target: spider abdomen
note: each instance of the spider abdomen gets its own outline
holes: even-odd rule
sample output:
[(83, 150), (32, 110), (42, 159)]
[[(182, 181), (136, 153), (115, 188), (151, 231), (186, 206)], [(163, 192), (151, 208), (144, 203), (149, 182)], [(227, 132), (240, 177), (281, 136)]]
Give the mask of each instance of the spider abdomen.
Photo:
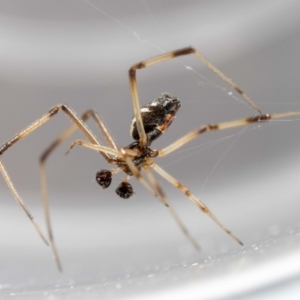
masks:
[[(145, 132), (147, 136), (148, 144), (149, 145), (163, 133), (164, 133), (171, 124), (177, 112), (181, 105), (180, 101), (177, 98), (163, 92), (162, 96), (156, 99), (141, 109), (141, 115), (144, 127)], [(131, 135), (134, 140), (139, 140), (139, 135), (137, 129), (136, 123), (136, 119), (133, 117), (131, 128)]]

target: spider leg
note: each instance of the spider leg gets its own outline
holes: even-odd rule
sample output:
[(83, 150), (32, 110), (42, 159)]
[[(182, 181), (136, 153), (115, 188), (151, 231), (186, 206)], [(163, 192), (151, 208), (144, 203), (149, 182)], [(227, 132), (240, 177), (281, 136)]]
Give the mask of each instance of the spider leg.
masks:
[[(90, 131), (85, 124), (85, 123), (90, 117), (95, 121), (110, 147), (114, 148), (113, 149), (105, 147), (110, 150), (117, 149), (116, 144), (105, 125), (101, 119), (94, 110), (88, 110), (82, 115), (80, 119), (76, 116), (74, 112), (69, 109), (69, 114), (66, 110), (66, 112), (69, 116), (75, 123), (66, 130), (57, 138), (50, 144), (42, 154), (40, 158), (40, 167), (41, 189), (46, 221), (48, 233), (50, 240), (52, 251), (54, 255), (58, 268), (61, 272), (62, 269), (55, 243), (54, 242), (50, 217), (48, 197), (46, 179), (45, 163), (50, 154), (55, 150), (57, 146), (70, 136), (74, 131), (80, 129), (87, 137), (92, 143), (96, 144), (101, 147), (100, 143), (96, 138)], [(101, 154), (108, 162), (112, 159), (106, 152), (98, 150)]]
[[(65, 105), (61, 104), (54, 107), (46, 114), (19, 133), (6, 143), (0, 147), (0, 155), (1, 155), (17, 142), (28, 135), (48, 121), (55, 115), (60, 111), (63, 111), (75, 124), (92, 143), (99, 144), (99, 143), (95, 136), (91, 132), (82, 120), (78, 118), (74, 111), (69, 108)], [(47, 196), (45, 198), (45, 176), (42, 174), (41, 178), (42, 184), (43, 201), (45, 214), (48, 233), (52, 250), (55, 257), (58, 268), (62, 270), (55, 244), (53, 238), (51, 227)], [(2, 164), (0, 166), (0, 170), (11, 191), (22, 208), (23, 208), (38, 232), (41, 236), (41, 232), (32, 218), (19, 195), (17, 193), (7, 173)], [(45, 154), (42, 159), (48, 157)], [(43, 165), (41, 162), (41, 169), (43, 169)], [(48, 155), (51, 151), (48, 151)], [(42, 239), (45, 240), (45, 238)]]
[[(81, 117), (81, 121), (86, 122), (91, 116), (94, 121), (95, 121), (105, 138), (108, 144), (111, 148), (117, 149), (117, 146), (114, 140), (103, 122), (96, 112), (93, 110), (87, 110)], [(49, 155), (53, 152), (56, 147), (66, 139), (74, 132), (78, 130), (78, 126), (75, 124), (73, 124), (51, 143), (42, 154), (39, 161), (43, 162), (47, 159)], [(107, 159), (107, 155), (106, 157), (104, 152), (102, 154), (106, 160)]]
[(190, 241), (197, 250), (200, 250), (201, 248), (197, 242), (192, 236), (187, 229), (183, 224), (181, 220), (173, 208), (170, 204), (162, 188), (159, 184), (158, 182), (148, 168), (148, 166), (144, 166), (143, 169), (157, 194), (156, 198), (161, 198), (164, 202), (168, 204), (167, 208), (168, 206), (169, 211), (176, 222), (182, 231), (183, 233)]
[(226, 227), (220, 222), (214, 214), (209, 210), (207, 206), (203, 203), (189, 191), (189, 189), (177, 180), (156, 164), (153, 162), (150, 166), (159, 174), (165, 179), (182, 192), (199, 208), (203, 211), (202, 212), (206, 214), (218, 225), (237, 242), (241, 245), (243, 245), (243, 243)]
[[(76, 140), (72, 142), (69, 148), (66, 153), (67, 154), (72, 150), (74, 146), (78, 145), (81, 146), (97, 151), (101, 153), (107, 153), (112, 155), (116, 157), (122, 157), (122, 155), (120, 155), (119, 151), (108, 147), (97, 144), (95, 144), (88, 142), (84, 140)], [(109, 163), (118, 162), (117, 158), (116, 160), (112, 158), (108, 158), (107, 160)]]
[[(14, 136), (13, 138), (4, 144), (0, 148), (0, 157), (6, 151), (13, 145), (20, 140), (28, 135), (46, 122), (54, 115), (60, 110), (65, 111), (76, 124), (81, 122), (76, 116), (74, 112), (70, 110), (67, 106), (63, 105), (58, 105), (50, 110), (47, 114), (42, 117), (22, 131)], [(33, 224), (38, 233), (47, 245), (48, 244), (47, 240), (43, 235), (39, 227), (25, 205), (22, 199), (17, 192), (7, 172), (2, 163), (0, 163), (0, 170), (9, 188), (17, 201), (22, 208), (25, 212)], [(86, 127), (83, 125), (83, 131), (87, 131)], [(90, 135), (92, 140), (97, 139)]]
[(192, 47), (185, 48), (173, 51), (156, 56), (155, 57), (138, 63), (132, 66), (129, 70), (129, 74), (130, 86), (133, 104), (134, 111), (134, 115), (136, 120), (136, 124), (140, 139), (140, 143), (145, 146), (147, 143), (147, 136), (146, 136), (142, 120), (137, 88), (136, 74), (136, 70), (148, 67), (155, 64), (181, 56), (186, 55), (193, 54), (206, 66), (229, 85), (247, 101), (251, 107), (255, 109), (260, 115), (262, 112), (260, 109), (249, 96), (244, 93), (241, 89), (224, 74), (218, 69), (209, 61), (196, 49)]
[[(117, 150), (104, 146), (100, 145), (96, 145), (92, 143), (88, 142), (84, 140), (76, 140), (72, 142), (69, 148), (66, 153), (67, 155), (73, 148), (73, 147), (77, 145), (85, 147), (89, 149), (110, 154), (118, 158), (115, 159), (113, 158), (109, 158), (108, 161), (109, 163), (113, 163), (117, 164), (123, 157), (123, 155)], [(123, 149), (125, 150), (127, 155), (131, 157), (135, 157), (137, 155), (137, 151), (133, 149)]]
[(152, 185), (152, 187), (148, 184), (142, 176), (140, 171), (137, 168), (132, 161), (127, 155), (125, 149), (121, 148), (119, 152), (123, 154), (123, 157), (128, 166), (133, 174), (140, 183), (161, 202), (166, 206), (184, 234), (187, 237), (197, 250), (201, 249), (200, 248), (200, 247), (194, 238), (190, 235), (188, 231), (181, 221), (179, 217), (174, 210), (167, 199), (165, 195), (163, 190), (159, 184), (148, 170), (147, 165), (143, 166), (143, 170), (144, 170), (149, 180)]
[(14, 186), (8, 174), (1, 161), (0, 162), (0, 170), (8, 186), (18, 203), (22, 208), (25, 212), (35, 228), (38, 233), (42, 239), (46, 244), (46, 245), (50, 245), (49, 244), (47, 240), (44, 236), (39, 226), (36, 222), (20, 196)]
[(171, 214), (175, 220), (186, 237), (187, 237), (197, 250), (201, 249), (200, 248), (200, 247), (196, 241), (190, 234), (187, 229), (182, 222), (179, 217), (174, 210), (167, 199), (163, 190), (159, 184), (149, 171), (147, 166), (145, 165), (143, 166), (143, 170), (144, 170), (152, 186), (151, 188), (142, 176), (141, 173), (136, 167), (132, 161), (127, 155), (125, 149), (121, 148), (120, 151), (123, 155), (125, 161), (133, 174), (140, 183), (161, 202), (168, 208)]
[(211, 131), (215, 131), (244, 126), (254, 123), (269, 121), (269, 120), (295, 116), (300, 116), (300, 111), (291, 112), (272, 114), (264, 114), (251, 117), (232, 121), (215, 124), (209, 124), (205, 125), (199, 129), (190, 132), (168, 146), (158, 151), (158, 157), (162, 157), (167, 155), (174, 151), (201, 135), (207, 132)]

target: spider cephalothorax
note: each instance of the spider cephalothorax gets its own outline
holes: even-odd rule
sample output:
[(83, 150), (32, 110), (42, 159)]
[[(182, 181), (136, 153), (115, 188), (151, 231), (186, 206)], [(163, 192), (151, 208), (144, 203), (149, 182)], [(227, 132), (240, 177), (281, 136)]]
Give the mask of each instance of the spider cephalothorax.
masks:
[[(126, 150), (132, 150), (136, 152), (136, 154), (132, 159), (132, 161), (139, 171), (142, 166), (146, 165), (148, 158), (152, 158), (157, 156), (158, 152), (149, 148), (152, 142), (164, 133), (171, 124), (177, 112), (181, 105), (180, 101), (176, 98), (164, 92), (160, 97), (141, 108), (141, 115), (144, 128), (147, 138), (147, 146), (143, 146), (139, 141), (139, 135), (137, 129), (135, 116), (133, 119), (130, 132), (132, 137), (135, 141), (123, 149)], [(96, 173), (96, 180), (103, 189), (109, 188), (112, 178), (112, 173), (107, 170), (102, 170)], [(123, 181), (116, 189), (116, 193), (122, 198), (127, 199), (133, 195), (133, 190), (131, 185), (127, 182)], [(129, 176), (133, 176), (131, 169), (128, 166), (125, 161), (121, 161), (116, 164)]]

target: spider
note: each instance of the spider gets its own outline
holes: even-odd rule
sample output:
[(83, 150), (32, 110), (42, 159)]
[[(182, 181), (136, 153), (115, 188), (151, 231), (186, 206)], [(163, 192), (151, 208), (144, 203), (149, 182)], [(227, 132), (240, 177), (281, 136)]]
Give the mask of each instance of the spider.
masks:
[[(96, 173), (96, 181), (104, 190), (110, 186), (113, 175), (121, 171), (126, 174), (121, 183), (116, 189), (116, 193), (122, 198), (130, 198), (133, 194), (132, 185), (127, 181), (133, 176), (168, 209), (184, 234), (197, 249), (201, 249), (196, 241), (190, 234), (170, 204), (160, 184), (154, 177), (150, 169), (152, 169), (178, 189), (204, 213), (208, 216), (239, 244), (244, 245), (228, 228), (223, 225), (204, 203), (197, 198), (187, 187), (159, 166), (153, 159), (163, 157), (174, 151), (203, 134), (207, 132), (227, 129), (247, 125), (253, 123), (260, 122), (292, 116), (300, 115), (300, 111), (272, 114), (264, 114), (259, 108), (242, 90), (211, 63), (197, 50), (192, 46), (162, 54), (136, 64), (129, 69), (129, 78), (133, 104), (134, 116), (131, 126), (131, 137), (135, 140), (125, 147), (119, 147), (109, 133), (101, 119), (94, 110), (88, 110), (79, 118), (74, 111), (64, 104), (56, 105), (46, 114), (26, 128), (0, 147), (0, 156), (17, 142), (31, 133), (61, 111), (65, 113), (74, 123), (49, 145), (40, 157), (40, 172), (42, 196), (49, 242), (45, 237), (15, 188), (6, 170), (0, 160), (0, 170), (10, 190), (33, 224), (36, 230), (46, 244), (51, 246), (58, 269), (62, 270), (61, 264), (53, 236), (51, 226), (46, 184), (45, 165), (46, 160), (56, 147), (76, 130), (80, 130), (84, 134), (88, 141), (82, 140), (75, 140), (70, 146), (67, 153), (76, 145), (80, 145), (98, 152), (109, 163), (116, 166), (109, 170), (101, 170)], [(195, 55), (204, 65), (210, 69), (246, 100), (251, 107), (258, 113), (254, 116), (237, 120), (215, 124), (207, 124), (183, 136), (168, 146), (160, 150), (154, 150), (150, 148), (153, 142), (164, 133), (171, 124), (181, 104), (178, 98), (166, 93), (140, 109), (136, 77), (136, 71), (177, 57), (190, 54)], [(93, 119), (102, 133), (108, 145), (104, 146), (88, 127), (85, 123), (89, 117)]]

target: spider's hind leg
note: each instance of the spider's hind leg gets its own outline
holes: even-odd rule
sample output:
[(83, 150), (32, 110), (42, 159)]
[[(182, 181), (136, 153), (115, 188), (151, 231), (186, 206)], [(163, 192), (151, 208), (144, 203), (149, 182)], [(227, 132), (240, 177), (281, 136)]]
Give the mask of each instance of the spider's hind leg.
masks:
[(230, 236), (238, 243), (242, 246), (243, 246), (243, 244), (240, 239), (236, 236), (222, 223), (219, 220), (209, 209), (205, 204), (201, 202), (198, 198), (191, 193), (189, 189), (176, 179), (156, 164), (153, 162), (151, 166), (154, 170), (171, 184), (174, 186), (187, 196), (201, 211), (207, 215), (223, 230)]

